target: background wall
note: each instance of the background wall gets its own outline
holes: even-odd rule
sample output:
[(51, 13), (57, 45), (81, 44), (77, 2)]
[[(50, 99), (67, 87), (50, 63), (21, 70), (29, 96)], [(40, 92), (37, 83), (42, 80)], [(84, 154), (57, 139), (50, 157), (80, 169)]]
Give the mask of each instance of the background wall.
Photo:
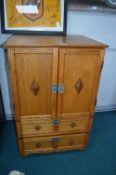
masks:
[[(0, 50), (0, 84), (2, 92), (3, 100), (5, 111), (6, 117), (10, 119), (11, 117), (11, 112), (12, 114), (11, 109), (10, 101), (9, 92), (8, 83), (7, 79), (6, 66), (4, 54), (4, 51), (1, 47)], [(9, 38), (10, 35), (7, 35), (1, 34), (1, 29), (0, 31), (0, 46), (4, 41), (5, 43), (5, 40)]]
[[(103, 70), (101, 79), (100, 84), (98, 96), (98, 101), (96, 111), (98, 111), (111, 110), (116, 109), (116, 78), (115, 74), (116, 62), (116, 24), (115, 20), (116, 16), (112, 14), (90, 13), (72, 11), (68, 11), (68, 19), (67, 34), (80, 34), (85, 35), (92, 38), (105, 43), (109, 45), (110, 46), (106, 51), (104, 68)], [(0, 49), (0, 82), (2, 89), (3, 98), (5, 107), (5, 111), (7, 118), (7, 119), (11, 119), (11, 114), (9, 93), (8, 84), (5, 66), (5, 60), (4, 56), (3, 49)], [(4, 35), (0, 33), (0, 43), (4, 42), (10, 35)]]

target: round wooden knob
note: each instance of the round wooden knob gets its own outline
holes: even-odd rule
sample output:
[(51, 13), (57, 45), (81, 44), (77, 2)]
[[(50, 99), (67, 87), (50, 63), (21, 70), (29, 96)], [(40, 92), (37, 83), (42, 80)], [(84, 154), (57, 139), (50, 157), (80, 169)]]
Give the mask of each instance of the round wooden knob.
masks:
[(74, 122), (73, 122), (69, 125), (73, 128), (76, 127), (76, 123)]
[(37, 142), (35, 146), (39, 148), (43, 145), (39, 142), (38, 143)]
[(38, 132), (41, 128), (41, 126), (37, 125), (34, 127)]

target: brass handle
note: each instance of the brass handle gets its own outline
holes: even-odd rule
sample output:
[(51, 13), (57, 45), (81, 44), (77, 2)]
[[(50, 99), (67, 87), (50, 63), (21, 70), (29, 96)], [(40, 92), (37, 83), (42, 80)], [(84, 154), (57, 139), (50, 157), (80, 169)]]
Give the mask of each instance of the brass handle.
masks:
[(39, 141), (38, 144), (37, 142), (35, 146), (39, 148), (43, 146), (42, 145)]
[(41, 126), (37, 125), (34, 127), (38, 132), (41, 128)]
[(73, 122), (69, 125), (73, 128), (76, 127), (76, 123), (74, 122)]
[(74, 141), (72, 139), (71, 142), (70, 140), (68, 144), (71, 146), (75, 145), (74, 144)]

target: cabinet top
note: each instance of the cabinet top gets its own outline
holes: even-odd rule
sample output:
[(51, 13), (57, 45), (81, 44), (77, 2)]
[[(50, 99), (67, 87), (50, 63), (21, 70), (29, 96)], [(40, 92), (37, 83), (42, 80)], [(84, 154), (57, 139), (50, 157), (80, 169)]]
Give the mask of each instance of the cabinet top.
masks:
[(14, 35), (8, 39), (4, 44), (3, 46), (6, 48), (13, 47), (94, 47), (105, 48), (109, 46), (107, 45), (102, 43), (89, 38), (81, 35), (77, 35), (59, 36), (47, 36), (29, 35)]

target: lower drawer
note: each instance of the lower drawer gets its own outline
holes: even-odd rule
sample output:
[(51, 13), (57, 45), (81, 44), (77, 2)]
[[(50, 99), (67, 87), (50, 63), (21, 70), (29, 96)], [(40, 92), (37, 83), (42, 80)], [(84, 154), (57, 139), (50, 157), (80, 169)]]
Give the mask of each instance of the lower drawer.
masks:
[(88, 140), (88, 134), (84, 133), (86, 134), (78, 134), (66, 135), (51, 137), (44, 137), (28, 138), (24, 138), (23, 140), (24, 146), (24, 150), (25, 154), (38, 153), (49, 152), (62, 151), (74, 149), (81, 149), (85, 148), (86, 144), (87, 146)]

